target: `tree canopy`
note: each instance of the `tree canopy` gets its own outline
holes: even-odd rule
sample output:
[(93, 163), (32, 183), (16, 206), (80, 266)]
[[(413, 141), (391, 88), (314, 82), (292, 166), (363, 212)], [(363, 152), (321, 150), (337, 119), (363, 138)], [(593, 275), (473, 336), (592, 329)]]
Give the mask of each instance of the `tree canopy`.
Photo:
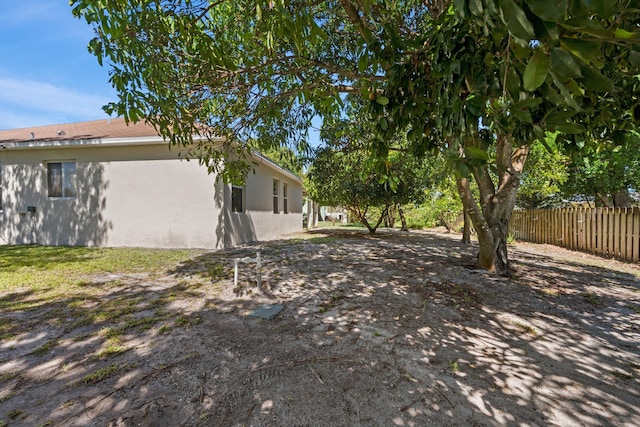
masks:
[[(626, 129), (640, 117), (638, 67), (640, 63), (640, 0), (419, 0), (399, 1), (369, 0), (183, 0), (71, 0), (74, 15), (84, 17), (97, 31), (89, 46), (100, 62), (111, 64), (111, 80), (120, 98), (106, 109), (133, 121), (145, 118), (176, 144), (193, 143), (192, 135), (223, 135), (242, 144), (213, 145), (201, 139), (194, 154), (213, 168), (233, 150), (242, 149), (245, 141), (256, 139), (265, 146), (304, 142), (312, 117), (341, 117), (350, 102), (366, 102), (373, 134), (368, 149), (372, 157), (386, 159), (389, 152), (388, 142), (399, 132), (407, 135), (411, 155), (421, 157), (434, 147), (449, 150), (455, 160), (460, 196), (475, 225), (481, 245), (477, 266), (495, 271), (508, 271), (505, 234), (529, 146), (548, 131), (561, 131), (563, 144), (581, 148), (589, 138), (619, 144)], [(478, 183), (479, 197), (476, 201), (468, 187), (470, 178)]]

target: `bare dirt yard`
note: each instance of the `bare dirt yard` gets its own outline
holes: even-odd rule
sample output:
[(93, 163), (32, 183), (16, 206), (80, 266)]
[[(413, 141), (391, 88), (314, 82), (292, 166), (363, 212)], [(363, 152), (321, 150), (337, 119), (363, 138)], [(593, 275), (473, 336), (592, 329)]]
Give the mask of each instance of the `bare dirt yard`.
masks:
[[(162, 276), (104, 274), (86, 277), (91, 298), (74, 295), (37, 305), (38, 294), (17, 291), (0, 294), (1, 322), (21, 327), (0, 344), (0, 425), (58, 426), (640, 426), (640, 267), (552, 247), (519, 243), (509, 248), (516, 272), (513, 278), (496, 277), (470, 268), (476, 248), (458, 243), (459, 236), (425, 232), (383, 232), (372, 237), (358, 230), (316, 230), (282, 240), (203, 254), (171, 267)], [(233, 288), (233, 259), (255, 255), (259, 249), (264, 263), (263, 290), (256, 288), (254, 266), (241, 263), (239, 287)], [(248, 315), (263, 304), (280, 304), (285, 308), (270, 321)]]

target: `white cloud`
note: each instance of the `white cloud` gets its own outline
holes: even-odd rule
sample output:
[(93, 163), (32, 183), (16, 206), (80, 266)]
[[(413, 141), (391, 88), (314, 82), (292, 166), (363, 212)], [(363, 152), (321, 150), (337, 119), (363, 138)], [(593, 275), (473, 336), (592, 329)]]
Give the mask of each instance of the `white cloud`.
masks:
[[(71, 121), (90, 120), (103, 117), (105, 114), (101, 107), (111, 101), (109, 97), (83, 93), (67, 88), (53, 85), (49, 83), (15, 78), (0, 77), (0, 111), (10, 112), (9, 116), (3, 113), (0, 128), (19, 127), (26, 122), (33, 126), (33, 118), (42, 117), (64, 117)], [(38, 123), (44, 125), (49, 123)]]
[(64, 5), (49, 1), (36, 1), (32, 0), (28, 2), (9, 2), (9, 4), (3, 4), (0, 13), (0, 21), (7, 27), (17, 27), (29, 23), (33, 23), (36, 21), (45, 21), (60, 18), (61, 14), (66, 13), (71, 14), (71, 8)]

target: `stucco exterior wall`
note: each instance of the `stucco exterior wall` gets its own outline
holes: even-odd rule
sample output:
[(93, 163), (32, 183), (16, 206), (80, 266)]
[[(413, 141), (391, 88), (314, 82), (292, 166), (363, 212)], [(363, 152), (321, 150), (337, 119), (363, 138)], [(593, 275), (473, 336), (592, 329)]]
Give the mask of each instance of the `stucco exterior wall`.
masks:
[[(139, 145), (60, 147), (41, 149), (13, 149), (0, 151), (0, 161), (2, 165), (3, 209), (0, 213), (0, 244), (23, 244), (101, 246), (129, 246), (171, 248), (219, 248), (251, 241), (272, 239), (284, 234), (300, 230), (302, 226), (302, 186), (284, 174), (263, 165), (248, 176), (245, 190), (246, 208), (245, 213), (231, 213), (231, 186), (219, 182), (195, 161), (188, 162), (179, 160), (177, 151), (169, 151), (166, 144)], [(47, 195), (47, 162), (76, 161), (77, 196), (72, 198), (52, 198)], [(290, 214), (274, 214), (272, 210), (272, 176), (278, 176), (281, 182), (289, 182)], [(35, 207), (35, 212), (28, 212), (29, 205)]]
[[(225, 229), (227, 233), (225, 239), (225, 246), (234, 246), (241, 242), (271, 240), (283, 235), (302, 230), (302, 185), (287, 175), (268, 167), (263, 164), (257, 167), (254, 171), (250, 172), (246, 180), (245, 191), (246, 208), (244, 213), (233, 213), (230, 209), (225, 211)], [(273, 178), (279, 180), (279, 213), (274, 213), (273, 204)], [(283, 212), (283, 186), (286, 182), (288, 189), (288, 213)], [(225, 193), (225, 206), (231, 206), (231, 186), (227, 185)]]

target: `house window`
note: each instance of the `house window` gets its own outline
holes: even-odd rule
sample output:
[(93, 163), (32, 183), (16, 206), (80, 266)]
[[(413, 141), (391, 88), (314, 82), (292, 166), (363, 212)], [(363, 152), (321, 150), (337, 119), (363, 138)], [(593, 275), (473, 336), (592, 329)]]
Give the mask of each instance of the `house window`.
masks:
[(283, 183), (283, 210), (284, 214), (288, 214), (289, 213), (288, 208), (288, 196), (287, 192), (288, 188), (286, 183)]
[(232, 186), (232, 190), (231, 211), (235, 213), (244, 213), (244, 188), (239, 186)]
[(273, 212), (276, 214), (280, 213), (279, 212), (279, 180), (275, 179), (273, 181)]
[(1, 162), (0, 164), (0, 211), (4, 210), (3, 209), (3, 174), (2, 176), (3, 168)]
[(48, 162), (47, 168), (48, 197), (54, 198), (59, 197), (65, 197), (69, 198), (76, 197), (76, 162)]

